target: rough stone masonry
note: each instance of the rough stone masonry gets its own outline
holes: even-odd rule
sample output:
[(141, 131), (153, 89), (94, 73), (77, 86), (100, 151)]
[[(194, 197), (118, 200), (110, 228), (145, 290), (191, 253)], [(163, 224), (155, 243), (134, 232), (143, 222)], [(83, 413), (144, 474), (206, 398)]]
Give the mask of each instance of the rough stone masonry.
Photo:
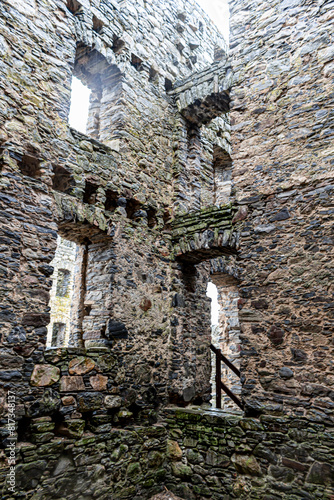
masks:
[[(231, 32), (229, 52), (217, 29), (196, 3), (167, 0), (3, 0), (0, 6), (0, 257), (1, 294), (0, 309), (1, 493), (3, 499), (23, 498), (36, 500), (145, 499), (167, 488), (186, 499), (258, 499), (265, 500), (334, 499), (334, 470), (333, 273), (333, 164), (334, 2), (330, 0), (230, 0)], [(221, 348), (240, 366), (244, 414), (211, 411), (210, 302), (205, 293), (209, 279), (218, 285), (221, 307), (219, 323), (225, 330), (216, 335)], [(72, 129), (68, 123), (73, 75), (91, 90), (86, 135)], [(11, 442), (15, 442), (15, 479), (11, 471)], [(15, 433), (8, 418), (15, 412)]]

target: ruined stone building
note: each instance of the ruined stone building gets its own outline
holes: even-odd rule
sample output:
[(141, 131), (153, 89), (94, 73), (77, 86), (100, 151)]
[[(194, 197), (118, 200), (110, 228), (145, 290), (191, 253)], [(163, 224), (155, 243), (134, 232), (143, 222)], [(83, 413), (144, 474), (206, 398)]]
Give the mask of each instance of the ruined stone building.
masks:
[[(334, 478), (333, 244), (334, 16), (334, 0), (230, 0), (230, 47), (194, 0), (2, 0), (0, 4), (0, 196), (1, 296), (0, 305), (1, 497), (39, 500), (148, 499), (166, 487), (183, 499), (334, 500)], [(73, 130), (68, 123), (73, 75), (91, 90), (86, 134)], [(240, 408), (223, 395), (223, 410), (210, 409), (215, 394), (216, 363), (210, 343), (238, 367), (235, 373), (221, 365), (223, 383), (240, 399)], [(211, 300), (205, 295), (209, 281), (216, 285), (220, 304), (218, 323), (211, 334)]]

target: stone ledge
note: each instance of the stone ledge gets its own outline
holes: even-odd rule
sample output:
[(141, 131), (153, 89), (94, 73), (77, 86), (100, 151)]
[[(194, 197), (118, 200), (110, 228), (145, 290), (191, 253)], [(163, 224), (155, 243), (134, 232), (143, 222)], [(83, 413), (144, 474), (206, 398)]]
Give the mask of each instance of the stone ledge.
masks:
[(235, 217), (238, 212), (238, 208), (230, 204), (219, 207), (210, 207), (206, 209), (188, 214), (176, 217), (172, 224), (172, 240), (174, 244), (174, 257), (179, 260), (194, 264), (223, 255), (236, 254), (239, 242), (239, 231), (235, 229), (233, 222)]
[(215, 63), (201, 71), (193, 74), (185, 80), (177, 83), (173, 90), (169, 91), (168, 94), (174, 97), (178, 110), (190, 123), (199, 125), (208, 123), (221, 114), (229, 110), (229, 93), (232, 83), (232, 73), (230, 65), (225, 59), (223, 62)]

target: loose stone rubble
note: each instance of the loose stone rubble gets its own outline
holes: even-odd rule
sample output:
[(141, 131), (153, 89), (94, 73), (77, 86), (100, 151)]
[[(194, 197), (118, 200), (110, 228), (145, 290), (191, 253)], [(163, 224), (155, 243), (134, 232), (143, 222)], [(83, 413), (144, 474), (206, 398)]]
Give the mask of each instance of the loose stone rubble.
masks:
[[(333, 233), (333, 36), (334, 2), (330, 0), (230, 0), (231, 32), (229, 53), (222, 36), (196, 2), (135, 0), (3, 0), (0, 7), (0, 276), (0, 375), (1, 461), (0, 484), (2, 499), (24, 498), (36, 500), (147, 499), (167, 489), (183, 498), (289, 500), (334, 498), (333, 415), (334, 404), (332, 259)], [(223, 372), (224, 381), (241, 397), (246, 412), (216, 413), (209, 408), (212, 395), (210, 344), (213, 340), (241, 369), (240, 381)], [(72, 75), (92, 90), (86, 135), (68, 126)], [(209, 279), (218, 285), (222, 309), (216, 339), (211, 338), (210, 303), (205, 292)], [(15, 491), (9, 490), (11, 429), (7, 422), (15, 393)]]

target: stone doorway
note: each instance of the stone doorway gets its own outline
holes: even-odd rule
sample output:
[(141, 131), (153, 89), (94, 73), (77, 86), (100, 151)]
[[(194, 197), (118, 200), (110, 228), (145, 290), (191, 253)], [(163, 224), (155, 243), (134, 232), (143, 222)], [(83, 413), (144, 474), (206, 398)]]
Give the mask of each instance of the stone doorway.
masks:
[[(240, 328), (238, 312), (238, 304), (239, 296), (237, 284), (238, 280), (224, 273), (218, 273), (211, 276), (211, 280), (208, 284), (207, 295), (211, 300), (211, 328), (212, 344), (217, 348), (221, 349), (222, 354), (228, 358), (239, 370), (240, 368)], [(241, 390), (241, 383), (239, 377), (232, 372), (228, 367), (222, 364), (222, 381), (234, 394), (240, 398)], [(215, 376), (215, 356), (212, 352), (211, 361), (211, 377), (212, 395), (211, 404), (215, 406), (216, 391)], [(226, 411), (240, 411), (239, 407), (226, 395), (222, 392), (222, 409)]]

